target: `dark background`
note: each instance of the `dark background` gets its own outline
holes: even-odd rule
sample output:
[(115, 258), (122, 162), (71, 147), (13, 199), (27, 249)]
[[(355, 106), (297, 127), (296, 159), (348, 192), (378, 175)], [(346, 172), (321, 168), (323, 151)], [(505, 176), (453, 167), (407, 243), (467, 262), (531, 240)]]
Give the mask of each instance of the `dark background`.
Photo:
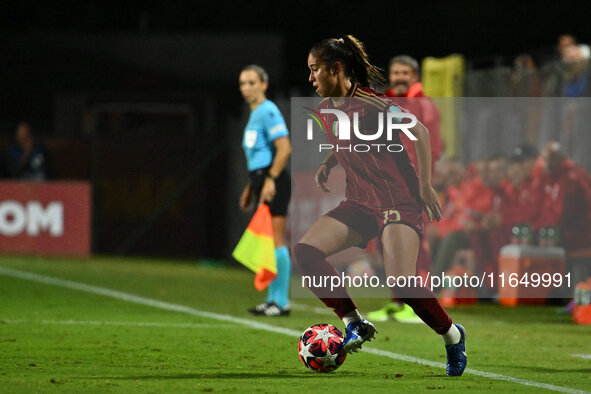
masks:
[(588, 1), (541, 2), (537, 1), (419, 1), (404, 2), (392, 1), (336, 1), (332, 2), (288, 1), (224, 1), (210, 2), (184, 1), (90, 1), (17, 2), (4, 3), (0, 19), (0, 29), (5, 32), (26, 31), (62, 31), (75, 35), (79, 32), (109, 32), (150, 34), (205, 33), (259, 33), (280, 35), (285, 39), (287, 49), (281, 59), (289, 68), (284, 86), (305, 87), (306, 66), (305, 61), (308, 48), (321, 38), (353, 34), (365, 42), (375, 63), (382, 66), (393, 53), (409, 53), (418, 58), (460, 53), (482, 66), (496, 55), (514, 56), (530, 49), (554, 45), (559, 34), (570, 32), (585, 43), (591, 36)]
[[(236, 209), (236, 198), (245, 180), (244, 159), (240, 147), (241, 135), (248, 113), (237, 89), (237, 74), (245, 64), (259, 63), (269, 71), (271, 80), (268, 97), (279, 102), (292, 96), (311, 96), (306, 60), (309, 47), (322, 38), (353, 34), (363, 41), (373, 63), (385, 69), (392, 55), (407, 53), (420, 60), (427, 56), (441, 57), (461, 53), (469, 70), (511, 65), (515, 56), (528, 51), (540, 63), (553, 56), (558, 35), (569, 32), (587, 44), (591, 38), (588, 3), (568, 1), (545, 3), (529, 1), (367, 1), (363, 2), (255, 1), (245, 2), (149, 1), (93, 1), (3, 2), (0, 6), (0, 149), (11, 142), (16, 122), (26, 119), (50, 149), (56, 179), (87, 179), (94, 185), (94, 252), (223, 258), (228, 255), (249, 218)], [(133, 113), (130, 104), (174, 106), (174, 113)], [(121, 112), (103, 112), (123, 102)]]

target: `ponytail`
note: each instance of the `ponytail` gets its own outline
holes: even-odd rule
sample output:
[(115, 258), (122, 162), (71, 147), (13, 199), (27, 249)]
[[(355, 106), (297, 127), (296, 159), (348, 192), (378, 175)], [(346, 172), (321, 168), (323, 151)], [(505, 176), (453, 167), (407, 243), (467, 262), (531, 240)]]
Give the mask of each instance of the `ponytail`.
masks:
[(331, 69), (336, 62), (340, 62), (344, 70), (345, 76), (349, 78), (355, 83), (368, 87), (371, 85), (381, 85), (386, 82), (382, 74), (383, 70), (371, 64), (363, 44), (358, 39), (351, 35), (346, 35), (340, 39), (331, 38), (323, 40), (312, 47), (310, 51)]
[(342, 38), (344, 42), (351, 51), (355, 60), (353, 64), (351, 72), (354, 79), (363, 86), (370, 86), (370, 84), (377, 85), (383, 84), (385, 80), (382, 74), (382, 70), (369, 62), (369, 57), (365, 50), (364, 45), (358, 39), (351, 35), (346, 35)]

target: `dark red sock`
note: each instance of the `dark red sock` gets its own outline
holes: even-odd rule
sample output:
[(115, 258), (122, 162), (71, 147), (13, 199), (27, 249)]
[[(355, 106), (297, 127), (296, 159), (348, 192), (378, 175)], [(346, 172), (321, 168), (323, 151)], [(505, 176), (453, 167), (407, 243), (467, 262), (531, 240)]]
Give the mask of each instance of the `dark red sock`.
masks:
[(416, 314), (431, 328), (440, 335), (444, 334), (450, 329), (452, 322), (449, 316), (445, 310), (441, 305), (433, 292), (428, 287), (410, 287), (402, 289), (398, 289), (397, 294), (405, 297), (401, 297), (404, 302), (413, 308)]
[(309, 286), (309, 288), (327, 307), (332, 308), (339, 318), (341, 318), (356, 309), (356, 307), (349, 294), (345, 286), (334, 287), (331, 292), (330, 279), (327, 280), (328, 286), (318, 286), (328, 278), (334, 276), (340, 277), (340, 275), (332, 265), (326, 261), (326, 255), (316, 248), (307, 244), (297, 243), (293, 250), (295, 261), (304, 277), (306, 276), (311, 278), (310, 282), (317, 285)]

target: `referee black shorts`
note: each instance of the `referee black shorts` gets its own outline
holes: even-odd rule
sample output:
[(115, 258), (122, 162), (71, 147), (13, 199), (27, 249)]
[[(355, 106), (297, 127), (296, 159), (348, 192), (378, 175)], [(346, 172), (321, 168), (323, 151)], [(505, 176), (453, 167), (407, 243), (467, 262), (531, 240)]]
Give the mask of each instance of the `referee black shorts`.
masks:
[[(269, 203), (270, 211), (273, 216), (287, 216), (289, 202), (291, 195), (291, 178), (289, 173), (285, 168), (275, 180), (276, 193), (274, 199)], [(249, 174), (253, 196), (253, 201), (257, 206), (266, 176), (270, 167), (250, 171)]]

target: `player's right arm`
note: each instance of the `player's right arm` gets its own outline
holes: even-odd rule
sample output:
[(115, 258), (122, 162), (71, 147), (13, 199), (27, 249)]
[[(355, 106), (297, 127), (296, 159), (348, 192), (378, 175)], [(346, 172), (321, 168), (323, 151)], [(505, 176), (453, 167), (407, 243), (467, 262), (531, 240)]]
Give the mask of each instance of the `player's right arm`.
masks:
[(418, 171), (420, 191), (420, 196), (425, 204), (426, 210), (430, 220), (434, 219), (438, 221), (441, 219), (441, 207), (437, 198), (437, 194), (432, 187), (431, 178), (431, 153), (429, 133), (427, 129), (423, 126), (421, 122), (417, 122), (417, 124), (409, 130), (418, 138), (415, 142), (415, 150), (417, 155)]
[(338, 163), (336, 156), (333, 151), (329, 156), (327, 156), (320, 166), (316, 173), (315, 177), (315, 181), (318, 188), (325, 192), (330, 192), (329, 188), (325, 185), (327, 181), (332, 167), (336, 166)]

